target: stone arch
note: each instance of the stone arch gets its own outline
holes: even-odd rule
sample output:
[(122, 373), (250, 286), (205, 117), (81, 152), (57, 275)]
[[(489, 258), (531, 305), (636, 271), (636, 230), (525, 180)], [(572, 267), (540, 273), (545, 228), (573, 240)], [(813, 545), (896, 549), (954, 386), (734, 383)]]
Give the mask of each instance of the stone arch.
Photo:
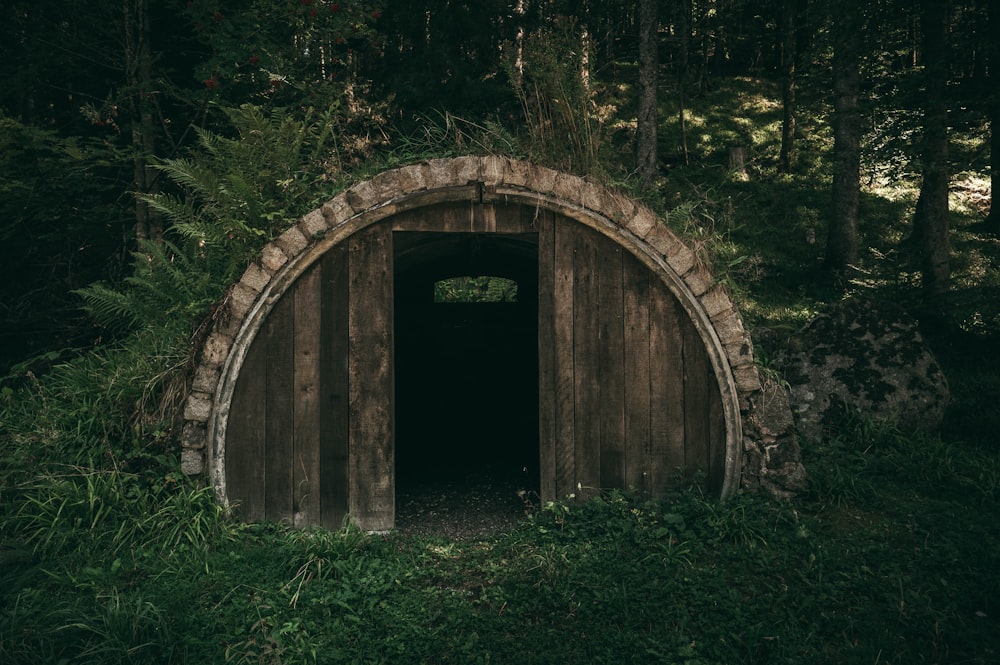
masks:
[(751, 341), (723, 285), (715, 282), (695, 254), (646, 207), (619, 193), (594, 182), (529, 163), (495, 156), (431, 160), (386, 172), (357, 184), (307, 214), (268, 245), (231, 288), (204, 343), (184, 411), (182, 464), (186, 474), (207, 476), (223, 501), (227, 501), (226, 440), (234, 389), (250, 346), (276, 304), (307, 271), (329, 252), (361, 232), (409, 211), (449, 205), (457, 224), (468, 224), (468, 230), (497, 231), (496, 205), (516, 205), (557, 214), (604, 237), (634, 257), (664, 284), (691, 322), (718, 383), (724, 434), (724, 471), (718, 493), (724, 499), (740, 485), (745, 419), (762, 384), (753, 361)]

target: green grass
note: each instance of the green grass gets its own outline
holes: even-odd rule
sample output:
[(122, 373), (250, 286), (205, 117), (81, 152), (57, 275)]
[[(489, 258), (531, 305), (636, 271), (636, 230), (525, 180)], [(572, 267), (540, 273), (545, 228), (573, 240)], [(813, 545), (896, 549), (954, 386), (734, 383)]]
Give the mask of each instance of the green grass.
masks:
[[(841, 437), (808, 450), (807, 463), (815, 478), (812, 496), (794, 504), (743, 494), (722, 505), (692, 489), (653, 504), (614, 491), (583, 505), (551, 504), (496, 538), (455, 541), (440, 538), (366, 535), (350, 529), (335, 532), (228, 523), (199, 489), (171, 485), (137, 506), (113, 487), (124, 479), (67, 476), (74, 485), (62, 513), (77, 522), (75, 542), (32, 541), (32, 534), (53, 531), (38, 522), (45, 511), (32, 509), (8, 523), (3, 556), (0, 658), (6, 663), (72, 662), (169, 663), (568, 663), (587, 662), (742, 663), (991, 663), (1000, 653), (1000, 533), (994, 519), (1000, 508), (1000, 463), (996, 454), (859, 421), (846, 424)], [(94, 496), (104, 511), (90, 509)]]

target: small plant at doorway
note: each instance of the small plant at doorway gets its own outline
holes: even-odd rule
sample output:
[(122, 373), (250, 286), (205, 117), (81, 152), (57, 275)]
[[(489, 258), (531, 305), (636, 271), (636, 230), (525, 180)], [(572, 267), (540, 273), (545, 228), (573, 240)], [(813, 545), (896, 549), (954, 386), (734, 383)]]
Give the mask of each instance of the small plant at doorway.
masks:
[(513, 280), (507, 278), (495, 276), (458, 276), (437, 281), (434, 285), (434, 303), (480, 303), (501, 302), (510, 303), (517, 302), (518, 290), (518, 284)]
[(523, 503), (523, 507), (524, 515), (529, 517), (535, 514), (541, 507), (541, 499), (540, 494), (536, 491), (522, 488), (517, 491), (517, 495)]

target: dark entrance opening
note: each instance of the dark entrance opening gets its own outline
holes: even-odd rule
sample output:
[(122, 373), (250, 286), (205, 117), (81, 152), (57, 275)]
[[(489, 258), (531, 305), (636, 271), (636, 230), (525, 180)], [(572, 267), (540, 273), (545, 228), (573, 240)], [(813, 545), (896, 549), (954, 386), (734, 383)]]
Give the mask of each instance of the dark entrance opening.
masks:
[(510, 522), (524, 512), (525, 500), (536, 495), (539, 483), (538, 400), (538, 234), (398, 232), (394, 233), (394, 273), (396, 525), (402, 531), (432, 531), (458, 535), (483, 532)]

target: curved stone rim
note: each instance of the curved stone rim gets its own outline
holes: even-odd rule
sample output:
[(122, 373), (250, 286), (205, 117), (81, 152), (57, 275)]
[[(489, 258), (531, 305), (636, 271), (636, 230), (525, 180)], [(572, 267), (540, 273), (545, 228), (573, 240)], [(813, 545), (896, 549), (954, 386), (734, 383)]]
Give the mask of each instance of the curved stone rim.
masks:
[(748, 334), (724, 286), (715, 282), (695, 254), (646, 207), (619, 192), (584, 179), (527, 162), (494, 156), (470, 156), (426, 161), (387, 171), (351, 187), (304, 216), (268, 245), (231, 288), (203, 345), (185, 407), (182, 440), (182, 471), (191, 476), (208, 474), (221, 501), (226, 502), (224, 441), (233, 391), (249, 346), (275, 303), (305, 270), (330, 249), (358, 231), (403, 211), (447, 202), (480, 201), (519, 203), (555, 212), (590, 227), (625, 248), (659, 276), (685, 309), (703, 342), (719, 383), (726, 426), (726, 454), (721, 499), (731, 496), (740, 482), (743, 441), (742, 413), (746, 412), (750, 396), (761, 389)]

